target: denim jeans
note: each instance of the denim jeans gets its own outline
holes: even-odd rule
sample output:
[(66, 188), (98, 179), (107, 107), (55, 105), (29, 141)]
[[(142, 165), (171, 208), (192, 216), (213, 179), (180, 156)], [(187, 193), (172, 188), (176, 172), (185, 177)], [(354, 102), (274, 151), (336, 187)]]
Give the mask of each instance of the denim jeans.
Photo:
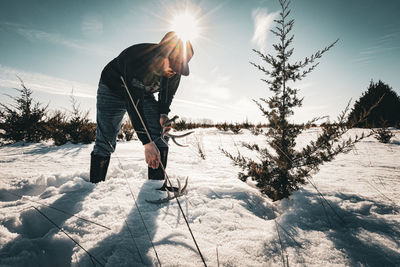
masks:
[[(105, 157), (109, 157), (116, 147), (116, 139), (121, 127), (121, 124), (124, 116), (127, 111), (127, 106), (130, 100), (125, 98), (121, 93), (116, 92), (109, 88), (103, 83), (100, 80), (97, 95), (97, 102), (96, 106), (97, 112), (97, 124), (95, 144), (93, 150), (93, 154)], [(143, 115), (147, 123), (148, 130), (153, 140), (158, 147), (166, 147), (169, 146), (160, 139), (162, 128), (159, 121), (160, 117), (158, 103), (153, 94), (145, 94), (143, 101)]]

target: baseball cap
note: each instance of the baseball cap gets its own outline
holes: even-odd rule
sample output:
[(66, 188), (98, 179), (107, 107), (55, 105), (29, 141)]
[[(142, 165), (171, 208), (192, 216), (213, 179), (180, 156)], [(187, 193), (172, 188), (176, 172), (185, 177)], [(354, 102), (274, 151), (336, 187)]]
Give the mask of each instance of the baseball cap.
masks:
[(176, 72), (181, 75), (188, 76), (190, 71), (188, 64), (192, 57), (194, 53), (193, 48), (189, 40), (184, 42), (179, 38), (175, 32), (171, 31), (164, 36), (159, 44), (161, 48), (163, 54), (168, 57), (170, 63), (170, 67)]

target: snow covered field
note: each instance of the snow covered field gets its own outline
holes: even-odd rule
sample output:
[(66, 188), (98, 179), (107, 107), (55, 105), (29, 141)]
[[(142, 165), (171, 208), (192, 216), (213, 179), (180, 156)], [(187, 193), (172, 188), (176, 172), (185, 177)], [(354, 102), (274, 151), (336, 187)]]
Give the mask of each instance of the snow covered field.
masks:
[[(200, 248), (208, 266), (243, 266), (283, 266), (282, 257), (292, 266), (400, 266), (400, 131), (396, 132), (391, 144), (382, 144), (370, 137), (357, 144), (354, 150), (338, 157), (332, 162), (322, 166), (321, 170), (313, 179), (318, 188), (344, 222), (340, 220), (326, 204), (322, 205), (317, 191), (310, 185), (306, 185), (289, 199), (273, 202), (263, 196), (253, 187), (237, 179), (237, 170), (219, 150), (219, 146), (235, 153), (235, 143), (242, 141), (262, 142), (263, 136), (253, 136), (246, 130), (241, 134), (235, 135), (212, 129), (196, 129), (196, 137), (203, 142), (206, 161), (200, 158), (194, 147), (182, 148), (171, 144), (167, 171), (172, 180), (189, 178), (188, 195), (179, 198)], [(163, 198), (165, 193), (153, 190), (162, 182), (147, 180), (147, 168), (144, 162), (142, 145), (137, 141), (119, 143), (110, 164), (107, 180), (97, 185), (88, 182), (90, 154), (93, 145), (66, 145), (57, 147), (49, 143), (11, 145), (0, 147), (0, 266), (101, 266), (90, 258), (86, 252), (67, 237), (65, 232), (105, 266), (130, 266), (157, 265), (157, 259), (139, 215), (140, 211), (163, 266), (202, 266), (201, 260), (175, 200), (161, 205), (148, 204), (145, 200)], [(298, 145), (304, 144), (315, 135), (316, 129), (311, 129), (300, 137)], [(63, 229), (64, 234), (35, 209), (36, 208)], [(129, 185), (139, 206), (138, 210), (130, 193)], [(194, 135), (185, 139), (189, 143), (195, 143)], [(87, 222), (81, 217), (97, 223)]]

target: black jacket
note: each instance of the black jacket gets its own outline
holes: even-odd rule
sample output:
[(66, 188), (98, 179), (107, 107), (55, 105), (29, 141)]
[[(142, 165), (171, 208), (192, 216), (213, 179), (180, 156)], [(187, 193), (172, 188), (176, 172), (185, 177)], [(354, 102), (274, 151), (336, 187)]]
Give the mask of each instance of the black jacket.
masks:
[[(119, 56), (115, 58), (105, 66), (101, 74), (101, 81), (117, 93), (122, 95), (126, 100), (127, 105), (126, 106), (134, 128), (139, 138), (143, 144), (149, 143), (150, 141), (147, 136), (144, 128), (132, 104), (120, 77), (123, 77), (133, 99), (136, 104), (140, 114), (144, 121), (147, 128), (147, 123), (144, 116), (142, 103), (145, 91), (143, 87), (135, 86), (132, 82), (133, 79), (143, 81), (145, 76), (149, 74), (148, 68), (154, 57), (162, 50), (158, 44), (143, 43), (131, 46), (121, 52)], [(171, 78), (162, 77), (160, 86), (161, 88), (158, 99), (159, 107), (160, 114), (168, 114), (170, 110), (169, 108), (176, 92), (180, 81), (180, 75), (176, 74)]]

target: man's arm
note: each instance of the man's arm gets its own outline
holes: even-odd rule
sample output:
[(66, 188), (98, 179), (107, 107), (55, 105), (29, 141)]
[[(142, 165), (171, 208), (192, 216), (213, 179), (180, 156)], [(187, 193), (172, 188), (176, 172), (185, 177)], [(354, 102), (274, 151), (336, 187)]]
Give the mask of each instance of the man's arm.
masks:
[[(119, 74), (118, 76), (122, 76), (125, 82), (127, 88), (123, 85), (122, 80), (118, 77), (119, 83), (124, 94), (126, 104), (126, 108), (132, 122), (132, 125), (135, 130), (138, 137), (143, 144), (144, 145), (150, 142), (143, 125), (139, 117), (139, 113), (142, 118), (146, 127), (148, 126), (144, 116), (143, 107), (144, 86), (143, 83), (143, 73), (147, 71), (143, 62), (147, 60), (147, 56), (155, 46), (154, 44), (137, 44), (125, 49), (116, 59)], [(133, 105), (135, 105), (139, 112), (138, 115)], [(131, 95), (132, 101), (130, 98)]]
[(134, 129), (139, 139), (143, 145), (147, 144), (151, 141), (148, 137), (147, 132), (146, 134), (146, 129), (148, 129), (147, 123), (144, 115), (143, 108), (143, 96), (144, 90), (131, 81), (127, 82), (125, 77), (122, 76), (125, 82), (122, 85), (124, 88), (126, 94), (125, 99), (126, 107)]
[(156, 169), (159, 167), (160, 157), (159, 151), (154, 142), (149, 139), (148, 127), (146, 123), (145, 116), (143, 116), (143, 110), (142, 103), (138, 102), (144, 97), (137, 97), (138, 91), (144, 93), (138, 90), (143, 88), (137, 88), (138, 85), (134, 83), (130, 83), (132, 90), (129, 88), (122, 76), (121, 75), (121, 80), (125, 89), (128, 101), (126, 103), (128, 113), (131, 119), (132, 125), (135, 130), (138, 137), (144, 145), (145, 151), (145, 160), (149, 167)]
[(163, 78), (162, 85), (161, 83), (162, 88), (159, 94), (158, 101), (160, 114), (164, 114), (168, 115), (170, 108), (169, 108), (171, 104), (180, 82), (181, 75), (176, 74), (171, 78)]

